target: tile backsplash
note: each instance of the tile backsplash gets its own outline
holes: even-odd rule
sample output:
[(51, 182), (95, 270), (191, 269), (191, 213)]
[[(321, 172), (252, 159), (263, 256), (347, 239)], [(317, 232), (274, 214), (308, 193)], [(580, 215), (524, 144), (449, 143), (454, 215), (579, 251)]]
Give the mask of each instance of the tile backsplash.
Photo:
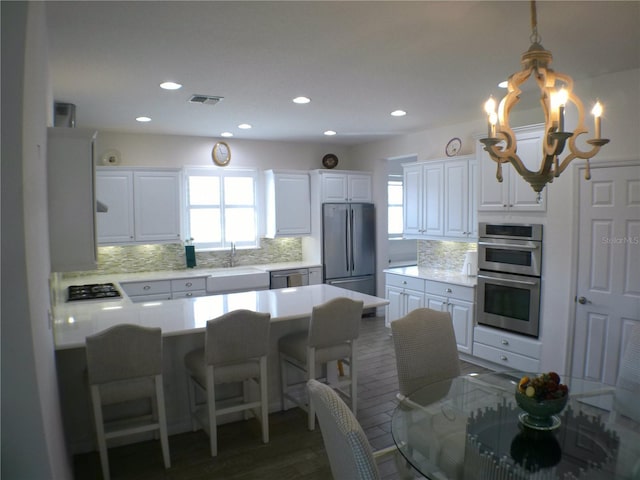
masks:
[(463, 267), (466, 251), (477, 251), (477, 243), (447, 241), (425, 240), (417, 240), (417, 262), (418, 266), (446, 270), (460, 271)]
[[(151, 271), (174, 270), (186, 270), (185, 247), (181, 244), (160, 244), (138, 245), (108, 246), (98, 247), (98, 266), (97, 270), (64, 273), (62, 278), (115, 273), (134, 273)], [(234, 260), (234, 266), (301, 261), (302, 257), (302, 243), (301, 238), (291, 238), (271, 239), (261, 238), (260, 247), (255, 249), (237, 249)], [(213, 251), (196, 252), (196, 268), (218, 268), (230, 266), (231, 255), (229, 250)]]

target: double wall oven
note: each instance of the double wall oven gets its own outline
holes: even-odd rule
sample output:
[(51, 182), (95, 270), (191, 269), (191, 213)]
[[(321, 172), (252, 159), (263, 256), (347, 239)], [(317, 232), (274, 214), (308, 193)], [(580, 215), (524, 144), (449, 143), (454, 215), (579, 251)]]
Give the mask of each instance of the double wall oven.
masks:
[(479, 228), (478, 255), (477, 318), (479, 324), (498, 328), (538, 338), (539, 332), (542, 250), (542, 224), (504, 224), (480, 223)]

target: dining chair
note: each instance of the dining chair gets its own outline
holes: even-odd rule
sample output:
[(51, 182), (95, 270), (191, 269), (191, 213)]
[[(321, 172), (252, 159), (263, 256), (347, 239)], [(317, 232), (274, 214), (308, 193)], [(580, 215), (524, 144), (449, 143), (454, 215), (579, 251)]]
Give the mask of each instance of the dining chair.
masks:
[[(355, 416), (357, 405), (357, 371), (356, 353), (364, 302), (343, 297), (339, 297), (314, 307), (311, 316), (308, 331), (295, 332), (281, 337), (278, 344), (280, 362), (281, 398), (282, 410), (286, 410), (286, 401), (289, 400), (308, 412), (308, 430), (315, 430), (315, 418), (314, 407), (308, 400), (307, 391), (303, 392), (304, 399), (300, 399), (292, 393), (311, 379), (317, 379), (321, 374), (318, 365), (322, 366), (334, 361), (341, 361), (348, 365), (349, 374), (339, 376), (335, 382), (331, 381), (332, 387), (337, 388), (340, 392), (351, 400), (351, 408)], [(305, 377), (304, 381), (288, 384), (287, 367), (292, 367), (303, 373)], [(349, 386), (349, 394), (342, 389)]]
[[(86, 352), (88, 380), (93, 408), (95, 424), (103, 478), (109, 480), (110, 474), (107, 447), (107, 441), (114, 438), (155, 431), (159, 433), (165, 468), (171, 468), (170, 459), (165, 408), (162, 369), (162, 340), (160, 328), (150, 328), (122, 323), (86, 338)], [(149, 399), (151, 406), (149, 414), (125, 419), (121, 418), (105, 421), (103, 407), (117, 403), (136, 401), (141, 399)]]
[[(199, 424), (209, 433), (211, 457), (217, 456), (217, 417), (238, 412), (250, 412), (261, 421), (262, 437), (263, 444), (269, 442), (268, 405), (267, 357), (269, 345), (270, 314), (238, 309), (206, 322), (205, 347), (189, 352), (184, 359), (189, 381), (188, 391), (193, 430)], [(225, 399), (216, 399), (216, 385), (242, 382), (242, 396)], [(254, 381), (259, 387), (259, 399), (250, 401), (249, 381)], [(205, 393), (206, 402), (197, 403), (198, 391)]]
[(420, 308), (412, 311), (404, 317), (391, 322), (391, 329), (395, 352), (399, 387), (399, 399), (403, 398), (424, 385), (460, 376), (460, 365), (454, 331), (451, 316), (448, 312), (442, 312), (427, 308)]
[[(310, 400), (314, 407), (318, 420), (334, 480), (375, 480), (381, 478), (376, 461), (392, 453), (397, 455), (397, 448), (386, 449), (378, 452), (373, 451), (363, 430), (353, 413), (340, 397), (330, 386), (311, 378), (307, 383)], [(402, 478), (409, 478), (406, 471), (401, 473)]]
[[(405, 316), (390, 323), (395, 353), (399, 387), (398, 400), (402, 402), (410, 402), (408, 396), (425, 385), (434, 384), (430, 392), (430, 404), (447, 394), (450, 385), (444, 381), (460, 376), (460, 364), (451, 315), (449, 313), (426, 308), (419, 308), (410, 312)], [(464, 437), (454, 433), (458, 428), (456, 422), (443, 421), (439, 411), (432, 411), (425, 408), (420, 410), (424, 416), (430, 419), (428, 429), (408, 427), (413, 445), (428, 457), (452, 478), (460, 478), (463, 462), (460, 452), (464, 452)]]

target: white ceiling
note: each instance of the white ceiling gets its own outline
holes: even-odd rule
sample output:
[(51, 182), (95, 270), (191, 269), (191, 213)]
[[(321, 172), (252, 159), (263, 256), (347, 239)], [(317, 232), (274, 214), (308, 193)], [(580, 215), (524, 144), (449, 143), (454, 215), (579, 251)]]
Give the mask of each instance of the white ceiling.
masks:
[[(395, 135), (481, 118), (483, 103), (490, 93), (500, 96), (496, 83), (520, 68), (520, 56), (530, 45), (529, 1), (411, 1), (333, 1), (135, 2), (48, 2), (47, 7), (50, 62), (54, 100), (77, 105), (77, 126), (105, 130), (218, 137), (222, 131), (234, 132), (234, 138), (322, 142), (351, 145)], [(580, 95), (580, 79), (640, 67), (640, 2), (636, 1), (542, 1), (537, 3), (539, 32), (544, 46), (554, 54), (552, 68), (573, 76)], [(213, 106), (188, 103), (191, 94), (223, 96), (225, 100)], [(170, 92), (157, 87), (165, 79), (183, 83), (183, 89)], [(312, 97), (309, 105), (295, 105), (290, 100), (299, 94)], [(409, 115), (400, 118), (390, 117), (391, 110), (404, 109)], [(145, 125), (134, 120), (142, 114), (154, 119)], [(236, 125), (245, 122), (254, 125), (251, 130), (239, 130)], [(321, 135), (327, 128), (339, 132), (334, 138)], [(606, 104), (606, 91), (600, 97)]]

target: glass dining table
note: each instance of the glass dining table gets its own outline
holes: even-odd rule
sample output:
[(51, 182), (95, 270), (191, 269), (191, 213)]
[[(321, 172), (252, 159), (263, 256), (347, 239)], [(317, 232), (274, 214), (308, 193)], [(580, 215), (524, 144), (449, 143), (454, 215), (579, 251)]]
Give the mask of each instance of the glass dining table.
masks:
[(427, 479), (437, 480), (450, 479), (480, 480), (527, 479), (539, 480), (556, 479), (640, 479), (640, 424), (637, 417), (633, 419), (616, 411), (616, 388), (596, 382), (566, 377), (561, 381), (569, 387), (569, 402), (550, 427), (529, 426), (515, 400), (515, 393), (519, 379), (528, 373), (511, 371), (464, 375), (423, 387), (399, 402), (392, 416), (392, 434), (398, 450), (410, 465)]

